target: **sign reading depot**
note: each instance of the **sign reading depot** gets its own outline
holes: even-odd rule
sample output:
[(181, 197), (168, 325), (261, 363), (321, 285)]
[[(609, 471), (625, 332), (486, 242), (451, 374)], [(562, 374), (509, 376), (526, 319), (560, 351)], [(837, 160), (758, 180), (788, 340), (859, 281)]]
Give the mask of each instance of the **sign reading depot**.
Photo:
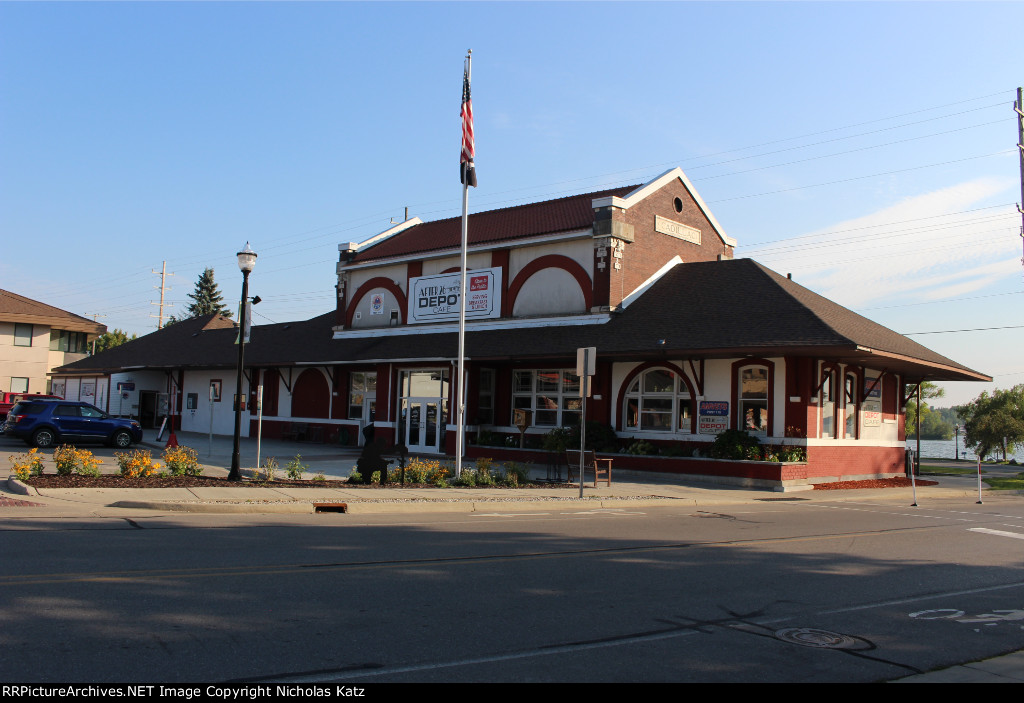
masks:
[[(461, 272), (410, 278), (409, 324), (455, 321), (459, 320)], [(501, 268), (496, 268), (467, 270), (467, 287), (469, 292), (466, 301), (466, 319), (500, 318), (501, 304)]]
[(698, 432), (701, 434), (718, 434), (728, 429), (729, 419), (729, 401), (700, 401), (699, 405), (698, 424)]

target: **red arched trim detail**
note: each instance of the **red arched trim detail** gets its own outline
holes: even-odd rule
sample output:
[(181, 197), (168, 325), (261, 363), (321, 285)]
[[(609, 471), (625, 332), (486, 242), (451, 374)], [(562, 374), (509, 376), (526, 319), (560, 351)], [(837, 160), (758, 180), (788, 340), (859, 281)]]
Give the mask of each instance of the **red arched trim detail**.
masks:
[(626, 392), (636, 378), (643, 373), (652, 368), (665, 368), (680, 376), (687, 387), (690, 394), (691, 425), (690, 433), (695, 435), (697, 429), (696, 396), (692, 382), (682, 368), (669, 362), (659, 361), (648, 361), (633, 369), (625, 378), (619, 389), (616, 408), (616, 431), (623, 431), (623, 406)]
[(323, 371), (318, 368), (307, 368), (298, 375), (293, 388), (291, 417), (330, 418), (331, 389), (329, 382)]
[(593, 304), (593, 284), (590, 277), (582, 266), (574, 260), (566, 256), (552, 254), (539, 257), (528, 264), (519, 272), (509, 286), (502, 313), (506, 317), (511, 316), (517, 296), (522, 287), (531, 276), (541, 270), (548, 268), (558, 268), (566, 271), (575, 278), (584, 297), (585, 307), (588, 312)]
[(346, 328), (351, 328), (356, 308), (364, 296), (373, 289), (378, 288), (384, 288), (393, 294), (399, 302), (403, 324), (407, 319), (407, 298), (400, 288), (391, 279), (382, 277), (375, 277), (365, 282), (349, 300), (348, 310), (346, 311), (345, 322)]
[[(461, 267), (450, 267), (440, 272), (442, 274), (457, 273), (461, 271)], [(467, 268), (467, 272), (472, 269)]]
[(731, 427), (735, 429), (741, 429), (738, 423), (739, 389), (739, 383), (738, 376), (740, 369), (750, 366), (762, 366), (768, 369), (768, 398), (769, 420), (767, 432), (768, 437), (775, 436), (776, 413), (774, 412), (775, 406), (775, 393), (774, 389), (775, 379), (775, 363), (767, 359), (750, 357), (733, 362), (731, 369), (731, 398), (732, 406), (730, 412)]

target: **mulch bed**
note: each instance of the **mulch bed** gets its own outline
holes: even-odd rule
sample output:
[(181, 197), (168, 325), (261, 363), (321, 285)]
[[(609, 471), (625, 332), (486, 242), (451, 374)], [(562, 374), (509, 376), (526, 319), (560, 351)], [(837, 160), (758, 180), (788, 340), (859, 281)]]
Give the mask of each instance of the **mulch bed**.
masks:
[[(434, 484), (389, 484), (382, 487), (378, 484), (353, 484), (340, 480), (326, 480), (322, 481), (281, 479), (270, 482), (261, 482), (246, 479), (240, 482), (229, 481), (226, 477), (178, 476), (128, 478), (115, 474), (106, 474), (96, 477), (69, 475), (44, 474), (27, 479), (24, 483), (39, 488), (182, 488), (211, 487), (236, 488), (240, 486), (278, 488), (334, 488), (380, 490), (391, 488), (435, 488)], [(910, 478), (897, 478), (820, 483), (814, 485), (815, 490), (870, 489), (875, 488), (911, 488)], [(525, 484), (519, 488), (579, 487), (572, 484)], [(939, 482), (928, 480), (916, 480), (916, 486), (934, 486)], [(503, 488), (500, 486), (490, 486), (489, 488)]]
[[(825, 483), (818, 483), (813, 486), (815, 490), (872, 489), (877, 488), (910, 488), (912, 485), (911, 479), (904, 477), (898, 477), (896, 478), (850, 481), (833, 482)], [(931, 486), (938, 485), (938, 481), (924, 480), (916, 479), (916, 486)]]
[[(179, 476), (127, 478), (117, 474), (106, 474), (96, 477), (69, 475), (46, 474), (28, 478), (24, 483), (37, 488), (180, 488), (213, 487), (234, 488), (241, 487), (294, 488), (334, 488), (379, 490), (391, 488), (411, 488), (422, 489), (437, 488), (432, 484), (388, 484), (382, 487), (378, 484), (367, 485), (338, 480), (326, 480), (322, 481), (306, 480), (297, 481), (284, 479), (264, 482), (245, 479), (239, 482), (230, 481), (225, 477)], [(519, 488), (532, 488), (555, 487), (563, 485), (570, 488), (579, 487), (566, 484), (527, 484)], [(505, 488), (502, 486), (480, 486), (480, 488)]]
[(162, 488), (231, 487), (247, 486), (286, 487), (350, 487), (345, 481), (334, 480), (316, 481), (306, 480), (300, 481), (280, 480), (264, 483), (248, 480), (238, 481), (229, 481), (226, 477), (178, 476), (129, 478), (113, 474), (106, 474), (96, 477), (76, 475), (65, 475), (46, 474), (28, 478), (24, 483), (39, 488)]

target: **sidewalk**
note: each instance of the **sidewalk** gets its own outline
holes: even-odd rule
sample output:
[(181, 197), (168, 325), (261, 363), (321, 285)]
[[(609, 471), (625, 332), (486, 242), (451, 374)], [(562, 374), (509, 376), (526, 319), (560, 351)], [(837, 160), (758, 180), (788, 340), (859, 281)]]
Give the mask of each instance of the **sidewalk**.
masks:
[[(554, 503), (567, 507), (580, 502), (578, 486), (555, 485), (517, 489), (499, 488), (380, 488), (311, 486), (302, 488), (261, 486), (248, 483), (236, 487), (196, 488), (38, 489), (10, 480), (5, 489), (52, 509), (93, 510), (103, 507), (181, 512), (254, 513), (290, 513), (343, 512), (351, 513), (474, 512), (484, 509), (537, 510)], [(684, 476), (613, 470), (612, 486), (584, 486), (584, 500), (591, 509), (642, 505), (647, 507), (684, 505), (698, 507), (789, 501), (888, 500), (913, 504), (915, 496), (911, 488), (780, 492), (774, 490), (703, 483)], [(243, 473), (273, 456), (282, 468), (296, 454), (310, 467), (307, 478), (322, 472), (326, 480), (344, 480), (355, 468), (359, 455), (358, 448), (263, 439), (258, 447), (255, 439), (241, 438), (239, 455)], [(231, 437), (178, 432), (177, 443), (196, 449), (206, 477), (227, 477), (234, 445)], [(917, 489), (917, 499), (977, 498), (977, 483), (972, 476), (927, 476), (940, 484)], [(167, 441), (157, 442), (155, 430), (147, 430), (141, 445), (158, 457)], [(109, 457), (100, 469), (105, 473), (117, 473), (116, 463)], [(548, 471), (542, 466), (532, 469), (533, 479), (544, 479)]]
[[(552, 506), (598, 508), (677, 506), (699, 507), (752, 504), (774, 501), (889, 501), (910, 506), (916, 498), (911, 489), (869, 489), (786, 492), (698, 483), (683, 476), (614, 471), (612, 486), (585, 486), (582, 506), (578, 487), (557, 486), (523, 489), (450, 488), (446, 489), (302, 488), (272, 488), (249, 484), (227, 488), (109, 489), (36, 489), (16, 482), (0, 480), (0, 507), (30, 507), (32, 518), (119, 517), (130, 519), (142, 510), (159, 513), (176, 512), (203, 513), (286, 513), (345, 512), (350, 514), (503, 511), (541, 511)], [(272, 455), (282, 466), (298, 453), (312, 475), (322, 471), (327, 479), (345, 479), (354, 468), (360, 452), (353, 448), (272, 440), (261, 441), (258, 462), (256, 440), (244, 438), (240, 441), (240, 463), (243, 468), (254, 467)], [(899, 683), (983, 682), (1024, 683), (1024, 650), (996, 658), (898, 679)], [(233, 448), (232, 438), (179, 432), (177, 442), (197, 449), (206, 476), (228, 476)], [(930, 475), (922, 477), (940, 484), (917, 488), (916, 500), (923, 509), (936, 499), (960, 499), (974, 503), (978, 497), (976, 476)], [(167, 442), (156, 442), (155, 431), (147, 431), (141, 446), (157, 456)], [(102, 471), (116, 474), (116, 463), (106, 459)], [(546, 469), (542, 467), (533, 469), (534, 478), (545, 478)], [(982, 500), (995, 498), (983, 487)], [(1000, 492), (1000, 499), (1012, 497), (1016, 492)]]
[[(554, 502), (563, 505), (579, 502), (579, 486), (558, 485), (519, 489), (495, 488), (393, 488), (383, 489), (310, 486), (306, 488), (271, 487), (248, 484), (228, 488), (90, 489), (36, 489), (10, 480), (6, 485), (7, 493), (16, 492), (30, 501), (41, 500), (54, 503), (46, 507), (84, 510), (103, 507), (183, 512), (309, 513), (326, 511), (355, 513), (474, 512), (483, 509), (536, 510)], [(634, 505), (710, 506), (785, 501), (887, 500), (913, 503), (915, 496), (911, 488), (781, 492), (700, 482), (684, 476), (613, 470), (612, 486), (584, 486), (586, 506), (606, 508)], [(360, 451), (352, 447), (273, 440), (240, 439), (239, 454), (243, 472), (274, 456), (281, 467), (298, 454), (310, 468), (307, 478), (321, 472), (329, 480), (345, 480), (356, 466)], [(178, 432), (177, 443), (196, 449), (206, 477), (227, 477), (233, 450), (232, 437)], [(956, 498), (977, 499), (977, 482), (974, 476), (926, 476), (940, 484), (917, 489), (917, 499)], [(158, 456), (168, 440), (156, 441), (156, 430), (147, 430), (140, 446)], [(113, 459), (106, 459), (101, 469), (105, 474), (118, 472)], [(532, 470), (534, 479), (546, 478), (546, 468), (540, 465)]]

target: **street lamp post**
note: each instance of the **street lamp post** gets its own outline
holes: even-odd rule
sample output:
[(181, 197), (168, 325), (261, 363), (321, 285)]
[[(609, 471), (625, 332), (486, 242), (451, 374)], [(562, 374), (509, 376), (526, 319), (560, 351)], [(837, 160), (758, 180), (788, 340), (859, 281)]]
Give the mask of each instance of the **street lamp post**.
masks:
[(243, 251), (237, 253), (238, 264), (243, 276), (243, 282), (239, 315), (238, 357), (234, 414), (233, 448), (229, 480), (236, 481), (241, 481), (240, 464), (240, 440), (242, 385), (244, 362), (245, 332), (245, 306), (248, 299), (248, 276), (254, 267), (257, 255), (250, 247), (248, 241)]

